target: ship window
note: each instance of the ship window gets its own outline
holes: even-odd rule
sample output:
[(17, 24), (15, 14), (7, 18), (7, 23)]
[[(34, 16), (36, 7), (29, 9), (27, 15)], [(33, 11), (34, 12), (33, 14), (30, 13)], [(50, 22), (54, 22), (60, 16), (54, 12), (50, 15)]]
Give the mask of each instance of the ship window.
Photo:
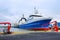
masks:
[(43, 17), (40, 15), (31, 15), (28, 17)]

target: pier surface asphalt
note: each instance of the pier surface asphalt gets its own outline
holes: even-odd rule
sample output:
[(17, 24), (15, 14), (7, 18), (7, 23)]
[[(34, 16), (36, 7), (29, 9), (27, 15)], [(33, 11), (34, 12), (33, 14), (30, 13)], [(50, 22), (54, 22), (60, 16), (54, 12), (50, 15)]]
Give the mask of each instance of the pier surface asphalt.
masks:
[[(48, 32), (40, 31), (30, 31), (21, 29), (15, 28), (11, 28), (11, 30), (10, 31), (14, 33), (10, 34), (2, 34), (0, 33), (0, 40), (60, 40), (60, 29), (59, 32), (55, 32), (47, 31)], [(2, 32), (2, 30), (5, 28), (0, 28), (0, 32)]]
[(59, 33), (53, 32), (36, 32), (38, 33), (34, 33), (22, 34), (15, 34), (17, 35), (6, 34), (4, 35), (5, 34), (0, 34), (0, 40), (60, 40), (60, 33), (58, 32)]

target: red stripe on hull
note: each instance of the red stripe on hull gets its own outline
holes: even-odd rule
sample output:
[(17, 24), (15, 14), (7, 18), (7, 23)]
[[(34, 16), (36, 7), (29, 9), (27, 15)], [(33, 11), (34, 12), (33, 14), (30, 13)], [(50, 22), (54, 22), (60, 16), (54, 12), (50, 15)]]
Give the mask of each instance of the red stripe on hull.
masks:
[(50, 28), (35, 28), (30, 30), (36, 30), (34, 31), (38, 30), (42, 30), (47, 31), (45, 30), (50, 30)]

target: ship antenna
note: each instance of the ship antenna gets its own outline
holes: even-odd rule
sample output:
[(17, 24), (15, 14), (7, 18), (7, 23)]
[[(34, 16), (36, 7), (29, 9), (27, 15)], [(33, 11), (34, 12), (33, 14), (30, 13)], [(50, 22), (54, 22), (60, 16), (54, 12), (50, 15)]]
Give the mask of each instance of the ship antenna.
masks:
[(35, 14), (38, 14), (38, 11), (35, 6), (34, 9)]
[(24, 18), (24, 14), (23, 13), (22, 18)]

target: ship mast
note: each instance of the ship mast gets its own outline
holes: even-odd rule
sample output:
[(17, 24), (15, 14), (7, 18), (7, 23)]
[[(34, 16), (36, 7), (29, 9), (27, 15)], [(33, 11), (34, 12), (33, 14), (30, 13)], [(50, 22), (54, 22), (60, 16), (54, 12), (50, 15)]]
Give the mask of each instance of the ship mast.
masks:
[(34, 8), (34, 12), (35, 16), (42, 17), (42, 14), (41, 16), (36, 8), (35, 6)]
[(38, 9), (37, 11), (36, 7), (34, 7), (34, 13), (37, 14), (38, 14)]
[(22, 22), (23, 18), (26, 22), (27, 20), (24, 16), (24, 14), (23, 14), (21, 19), (20, 19), (18, 23), (20, 23), (21, 20)]

